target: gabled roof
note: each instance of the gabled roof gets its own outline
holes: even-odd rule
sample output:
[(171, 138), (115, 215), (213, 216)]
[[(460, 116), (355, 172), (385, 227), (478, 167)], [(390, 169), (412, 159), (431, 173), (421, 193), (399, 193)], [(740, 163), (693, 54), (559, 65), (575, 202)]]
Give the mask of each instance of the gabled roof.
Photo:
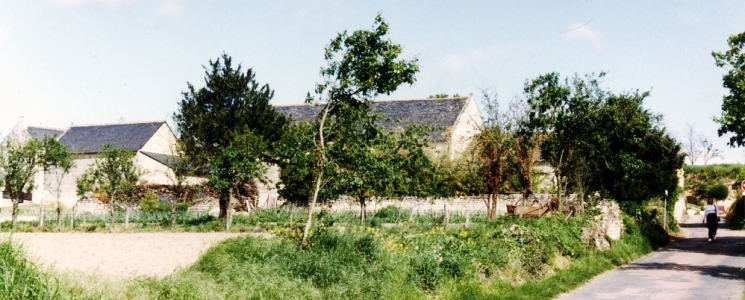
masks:
[(101, 148), (104, 144), (110, 143), (118, 147), (123, 147), (127, 150), (136, 151), (142, 148), (147, 142), (165, 122), (163, 121), (152, 122), (117, 124), (71, 126), (60, 138), (60, 143), (66, 146), (68, 151), (79, 154), (92, 154), (100, 152)]
[(44, 139), (45, 136), (51, 136), (56, 138), (60, 136), (64, 133), (64, 130), (54, 129), (50, 128), (38, 127), (28, 126), (27, 131), (31, 137), (35, 139), (40, 141)]
[[(450, 127), (454, 125), (458, 117), (463, 111), (469, 96), (449, 98), (397, 100), (375, 101), (370, 104), (373, 111), (378, 111), (394, 122), (379, 122), (385, 129), (403, 128), (410, 124), (423, 125), (427, 125), (432, 127), (430, 138), (435, 141), (442, 141), (447, 140)], [(300, 105), (274, 106), (276, 111), (291, 117), (296, 121), (314, 121), (323, 107), (323, 105), (312, 106), (305, 104)]]

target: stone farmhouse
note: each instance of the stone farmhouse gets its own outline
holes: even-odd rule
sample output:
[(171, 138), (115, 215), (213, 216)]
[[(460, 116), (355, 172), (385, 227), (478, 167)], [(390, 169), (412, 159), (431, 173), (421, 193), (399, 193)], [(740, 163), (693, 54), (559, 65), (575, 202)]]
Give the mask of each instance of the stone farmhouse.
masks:
[[(67, 129), (58, 129), (29, 126), (21, 118), (8, 137), (24, 141), (30, 138), (41, 139), (45, 136), (55, 136), (75, 157), (75, 166), (62, 182), (60, 199), (62, 207), (73, 207), (78, 199), (76, 192), (76, 179), (90, 167), (104, 144), (111, 143), (136, 153), (135, 160), (139, 167), (146, 172), (140, 179), (147, 184), (173, 184), (173, 172), (168, 163), (177, 140), (176, 136), (165, 121), (87, 125), (73, 125)], [(436, 157), (446, 157), (452, 160), (464, 153), (484, 125), (473, 95), (447, 98), (373, 101), (372, 109), (397, 122), (382, 122), (381, 125), (388, 129), (395, 130), (411, 124), (426, 125), (431, 127), (431, 152)], [(258, 183), (259, 195), (258, 204), (262, 207), (277, 205), (281, 203), (274, 183), (278, 183), (278, 168), (270, 165), (267, 176), (272, 183), (266, 184)], [(25, 199), (35, 203), (55, 204), (55, 200), (48, 186), (55, 174), (46, 174), (39, 172), (35, 179), (38, 187)], [(296, 121), (313, 121), (322, 107), (303, 104), (298, 105), (274, 106), (277, 111), (292, 118)], [(194, 177), (189, 179), (189, 183), (204, 182), (204, 178)]]
[[(431, 146), (437, 156), (447, 155), (449, 159), (454, 159), (463, 154), (484, 125), (473, 95), (448, 98), (424, 99), (392, 100), (374, 101), (371, 105), (371, 110), (380, 112), (386, 117), (396, 122), (381, 122), (381, 125), (387, 129), (394, 130), (411, 124), (431, 126), (432, 130), (430, 136)], [(296, 121), (310, 121), (315, 120), (323, 106), (314, 106), (303, 104), (300, 105), (275, 106), (276, 111), (291, 117)]]
[[(172, 130), (165, 121), (105, 124), (95, 125), (74, 125), (65, 130), (29, 126), (25, 126), (22, 117), (7, 138), (16, 138), (22, 142), (29, 138), (41, 139), (47, 135), (56, 137), (75, 158), (75, 165), (69, 174), (64, 177), (61, 186), (60, 202), (63, 207), (73, 207), (78, 199), (76, 192), (76, 179), (87, 170), (94, 161), (104, 144), (109, 143), (136, 152), (135, 163), (146, 173), (141, 177), (141, 181), (150, 184), (173, 184), (173, 172), (169, 166), (169, 158), (176, 143), (176, 138)], [(25, 198), (35, 203), (55, 204), (55, 200), (49, 186), (54, 175), (40, 172), (35, 176), (36, 187), (32, 193)], [(196, 183), (201, 179), (195, 178), (190, 178), (189, 182)]]

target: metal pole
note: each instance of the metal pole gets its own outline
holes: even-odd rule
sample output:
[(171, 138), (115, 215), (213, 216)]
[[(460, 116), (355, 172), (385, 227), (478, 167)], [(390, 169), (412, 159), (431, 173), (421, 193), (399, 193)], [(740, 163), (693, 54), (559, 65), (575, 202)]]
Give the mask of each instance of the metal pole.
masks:
[(664, 209), (664, 227), (666, 231), (667, 229), (667, 212), (666, 205), (667, 207), (668, 190), (665, 190), (665, 194)]

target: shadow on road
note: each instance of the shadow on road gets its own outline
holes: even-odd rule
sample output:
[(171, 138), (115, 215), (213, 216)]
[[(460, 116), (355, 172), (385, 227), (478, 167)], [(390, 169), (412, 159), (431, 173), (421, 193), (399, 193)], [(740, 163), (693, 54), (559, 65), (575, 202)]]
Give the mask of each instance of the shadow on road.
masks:
[[(680, 222), (679, 227), (684, 228), (707, 228), (705, 223), (701, 223), (695, 222), (697, 223), (681, 223)], [(723, 222), (719, 222), (717, 228), (722, 229), (726, 229), (727, 227), (725, 223)]]
[(721, 265), (705, 266), (699, 266), (671, 263), (632, 263), (622, 268), (625, 270), (667, 270), (676, 271), (697, 272), (703, 275), (706, 275), (717, 278), (735, 280), (740, 280), (745, 279), (745, 270), (735, 267)]

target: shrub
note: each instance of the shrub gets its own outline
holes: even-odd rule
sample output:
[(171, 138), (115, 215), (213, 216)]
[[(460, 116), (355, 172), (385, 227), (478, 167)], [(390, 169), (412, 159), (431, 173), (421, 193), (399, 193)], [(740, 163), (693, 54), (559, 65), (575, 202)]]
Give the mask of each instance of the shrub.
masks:
[(154, 192), (150, 191), (149, 190), (139, 202), (138, 204), (142, 211), (147, 212), (155, 212), (159, 210), (160, 203), (159, 200)]
[(706, 195), (717, 200), (721, 200), (726, 199), (729, 193), (729, 191), (728, 187), (723, 184), (719, 183), (709, 188)]

